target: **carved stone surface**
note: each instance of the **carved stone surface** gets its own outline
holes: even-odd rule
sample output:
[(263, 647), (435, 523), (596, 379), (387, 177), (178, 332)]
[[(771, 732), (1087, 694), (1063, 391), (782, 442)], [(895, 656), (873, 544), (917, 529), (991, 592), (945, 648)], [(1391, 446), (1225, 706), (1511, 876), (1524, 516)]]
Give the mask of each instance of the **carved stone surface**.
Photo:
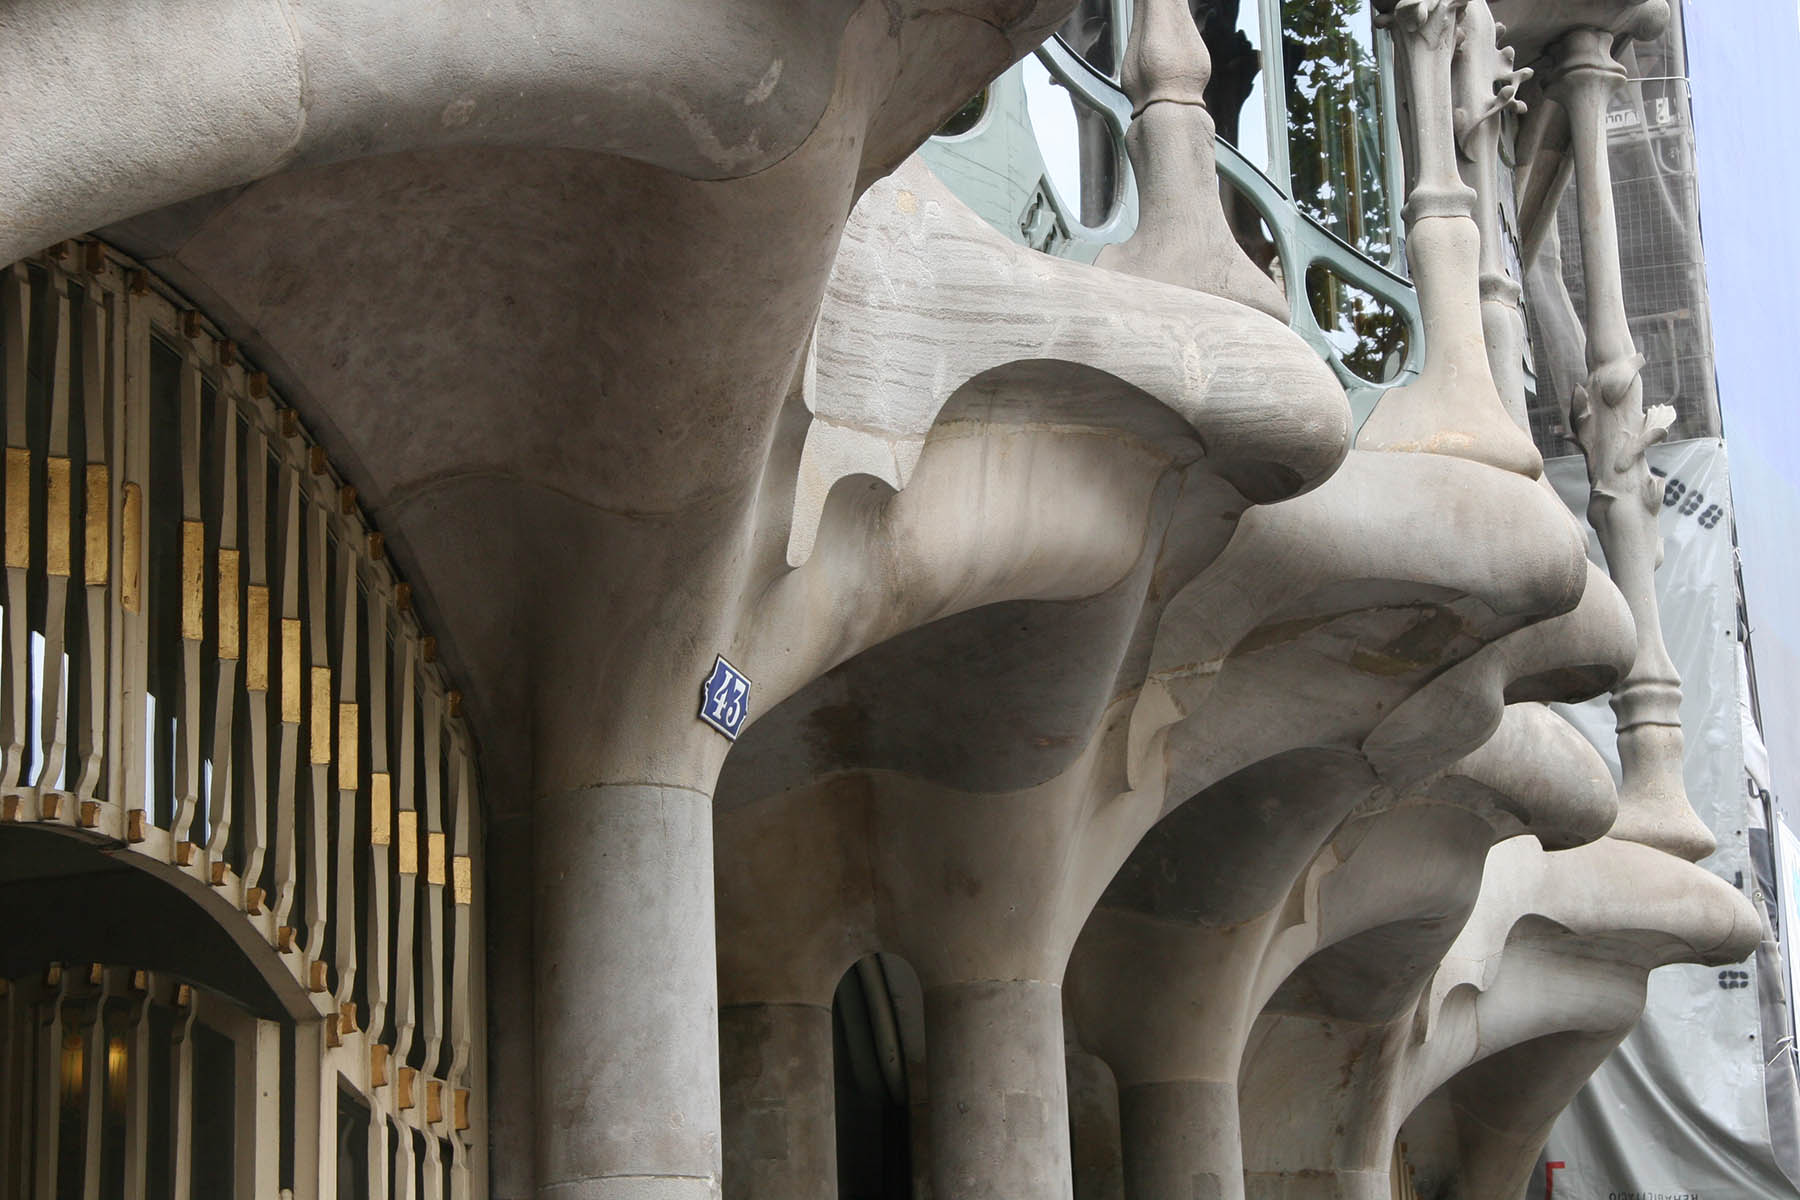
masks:
[[(449, 18), (434, 4), (145, 4), (16, 4), (0, 41), (0, 262), (96, 229), (186, 295), (270, 374), (339, 463), (419, 592), (478, 737), (489, 808), (486, 1004), (487, 1194), (507, 1200), (825, 1200), (839, 1187), (833, 995), (871, 954), (905, 960), (912, 982), (869, 985), (899, 1008), (886, 1086), (909, 1117), (911, 1170), (935, 1198), (1383, 1197), (1404, 1127), (1468, 1196), (1516, 1194), (1555, 1114), (1639, 1015), (1647, 972), (1668, 962), (1734, 962), (1761, 936), (1750, 902), (1695, 861), (1713, 845), (1680, 791), (1679, 693), (1652, 591), (1659, 492), (1642, 454), (1668, 423), (1643, 405), (1621, 299), (1602, 123), (1614, 39), (1652, 27), (1660, 1), (1386, 0), (1407, 138), (1406, 248), (1423, 315), (1424, 367), (1353, 430), (1347, 397), (1225, 223), (1203, 94), (1211, 67), (1187, 5), (1140, 0), (1121, 64), (1142, 222), (1093, 266), (1032, 252), (984, 225), (910, 151), (1066, 17), (1070, 0), (493, 4)], [(1580, 190), (1588, 299), (1585, 388), (1574, 412), (1610, 574), (1587, 563), (1585, 534), (1548, 487), (1523, 419), (1519, 286), (1502, 247), (1500, 125), (1528, 98), (1518, 201), (1529, 261), (1571, 169)], [(750, 711), (735, 744), (695, 717), (698, 690), (720, 655), (752, 681)], [(1623, 785), (1550, 703), (1611, 693), (1620, 718)]]

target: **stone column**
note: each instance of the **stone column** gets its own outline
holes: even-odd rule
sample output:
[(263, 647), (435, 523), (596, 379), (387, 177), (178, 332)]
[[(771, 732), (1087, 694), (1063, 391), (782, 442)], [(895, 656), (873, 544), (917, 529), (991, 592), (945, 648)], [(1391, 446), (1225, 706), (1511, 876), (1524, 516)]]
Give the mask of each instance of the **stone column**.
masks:
[(1102, 249), (1095, 265), (1232, 299), (1287, 322), (1290, 307), (1280, 287), (1241, 248), (1225, 215), (1214, 153), (1215, 123), (1203, 99), (1213, 71), (1210, 54), (1185, 0), (1135, 0), (1129, 42), (1121, 62), (1121, 82), (1136, 115), (1126, 135), (1126, 146), (1139, 191), (1141, 219), (1129, 240)]
[(1065, 1045), (1074, 1200), (1124, 1200), (1119, 1093), (1114, 1076), (1103, 1060), (1072, 1045)]
[[(1191, 915), (1178, 911), (1118, 907), (1124, 896), (1117, 893), (1094, 910), (1071, 957), (1067, 980), (1079, 1034), (1110, 1064), (1117, 1082), (1124, 1195), (1134, 1200), (1165, 1198), (1227, 1200), (1243, 1196), (1243, 1157), (1238, 1088), (1239, 1066), (1254, 1014), (1262, 1004), (1256, 985), (1276, 918), (1271, 914), (1221, 913), (1232, 922), (1226, 929), (1195, 923)], [(1150, 834), (1120, 876), (1136, 887), (1146, 871), (1160, 880), (1177, 863), (1202, 863), (1190, 822), (1198, 809), (1185, 808)], [(1189, 903), (1198, 892), (1181, 891)]]
[(739, 1004), (723, 1008), (720, 1015), (720, 1046), (724, 1126), (724, 1195), (727, 1200), (836, 1200), (837, 1184), (833, 1027), (831, 1007), (801, 1004)]
[(711, 805), (710, 794), (692, 787), (622, 783), (578, 788), (540, 799), (536, 806), (537, 913), (538, 1195), (544, 1200), (716, 1200), (721, 1169)]
[(1256, 1173), (1246, 1178), (1246, 1193), (1248, 1200), (1391, 1200), (1393, 1193), (1389, 1170), (1366, 1170), (1345, 1168), (1291, 1173)]
[(1688, 806), (1682, 772), (1683, 738), (1680, 720), (1680, 679), (1664, 643), (1653, 576), (1663, 554), (1658, 519), (1663, 499), (1663, 482), (1651, 474), (1646, 455), (1649, 446), (1664, 439), (1676, 415), (1668, 406), (1643, 407), (1642, 357), (1636, 353), (1624, 300), (1605, 119), (1609, 100), (1626, 74), (1612, 55), (1613, 31), (1588, 28), (1567, 33), (1553, 50), (1553, 77), (1546, 91), (1568, 111), (1578, 202), (1582, 261), (1587, 297), (1586, 381), (1571, 396), (1571, 428), (1587, 462), (1590, 485), (1589, 517), (1604, 551), (1610, 574), (1629, 604), (1637, 627), (1638, 649), (1635, 663), (1613, 697), (1621, 765), (1620, 814), (1611, 836), (1650, 845), (1690, 860), (1702, 859), (1716, 847), (1712, 834)]
[(1237, 1084), (1235, 1079), (1225, 1082), (1186, 1080), (1136, 1084), (1120, 1090), (1120, 1110), (1126, 1194), (1134, 1198), (1178, 1198), (1184, 1200), (1230, 1200), (1243, 1196), (1243, 1163), (1239, 1125)]
[(1418, 292), (1426, 351), (1419, 379), (1386, 392), (1360, 431), (1356, 445), (1366, 449), (1451, 454), (1536, 478), (1542, 474), (1542, 461), (1528, 435), (1509, 417), (1488, 366), (1479, 282), (1481, 238), (1475, 219), (1476, 193), (1459, 175), (1453, 79), (1459, 5), (1415, 0), (1377, 0), (1378, 20), (1392, 30), (1410, 135), (1406, 148), (1411, 186), (1403, 209), (1407, 256)]
[(1491, 373), (1501, 400), (1517, 426), (1529, 432), (1523, 365), (1526, 331), (1521, 308), (1522, 286), (1510, 273), (1504, 251), (1499, 178), (1501, 115), (1526, 111), (1517, 91), (1532, 75), (1530, 68), (1514, 69), (1514, 48), (1497, 45), (1497, 26), (1485, 0), (1471, 0), (1461, 14), (1461, 45), (1452, 60), (1459, 172), (1476, 194), (1474, 216), (1480, 236), (1479, 281), (1482, 323)]
[(929, 985), (924, 992), (933, 1200), (1073, 1200), (1060, 987), (1043, 981), (983, 981)]

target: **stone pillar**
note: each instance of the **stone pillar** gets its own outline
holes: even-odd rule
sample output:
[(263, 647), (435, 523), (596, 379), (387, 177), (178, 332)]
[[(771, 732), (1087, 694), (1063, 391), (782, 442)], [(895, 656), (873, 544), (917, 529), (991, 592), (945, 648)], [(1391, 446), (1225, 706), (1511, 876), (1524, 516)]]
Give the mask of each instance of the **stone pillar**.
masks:
[[(1586, 308), (1587, 379), (1571, 396), (1570, 426), (1587, 462), (1590, 481), (1589, 518), (1604, 551), (1609, 572), (1632, 610), (1638, 637), (1637, 660), (1613, 696), (1622, 779), (1619, 816), (1611, 836), (1648, 845), (1696, 862), (1716, 849), (1713, 835), (1692, 811), (1684, 791), (1680, 679), (1663, 639), (1654, 575), (1663, 555), (1659, 521), (1663, 498), (1663, 482), (1650, 473), (1647, 448), (1665, 438), (1676, 414), (1667, 406), (1643, 407), (1642, 360), (1633, 342), (1624, 298), (1605, 119), (1610, 99), (1627, 76), (1612, 54), (1614, 30), (1585, 28), (1572, 31), (1555, 44), (1548, 94), (1568, 111), (1577, 194)], [(1647, 35), (1667, 9), (1641, 5), (1651, 27), (1632, 31)]]
[(1453, 58), (1452, 82), (1460, 135), (1457, 165), (1464, 181), (1477, 193), (1473, 216), (1480, 234), (1479, 283), (1482, 323), (1492, 377), (1501, 400), (1517, 426), (1529, 433), (1523, 364), (1526, 330), (1521, 308), (1522, 286), (1510, 273), (1505, 254), (1505, 233), (1501, 222), (1500, 151), (1502, 113), (1524, 113), (1526, 104), (1517, 97), (1520, 86), (1533, 75), (1531, 69), (1514, 69), (1514, 49), (1497, 45), (1497, 26), (1485, 0), (1470, 0), (1461, 17), (1461, 45)]
[(1072, 1179), (1060, 987), (1039, 981), (976, 981), (929, 986), (925, 993), (927, 1064), (934, 1200), (1072, 1200)]
[(837, 1184), (833, 1029), (831, 1007), (799, 1004), (741, 1004), (723, 1008), (720, 1015), (720, 1056), (724, 1118), (724, 1195), (727, 1200), (836, 1200)]
[(1074, 1200), (1124, 1200), (1119, 1093), (1111, 1069), (1098, 1057), (1071, 1046), (1065, 1046)]
[(538, 1195), (542, 1200), (717, 1200), (721, 1167), (711, 805), (710, 795), (695, 788), (634, 783), (579, 788), (540, 799), (536, 806), (537, 913)]
[(1391, 1200), (1393, 1194), (1390, 1175), (1387, 1169), (1362, 1170), (1348, 1168), (1290, 1173), (1258, 1173), (1248, 1176), (1245, 1182), (1248, 1200)]
[(1479, 285), (1481, 238), (1475, 219), (1476, 194), (1459, 175), (1453, 82), (1460, 5), (1376, 0), (1391, 30), (1412, 134), (1406, 149), (1411, 186), (1403, 209), (1407, 255), (1419, 297), (1427, 351), (1419, 379), (1385, 393), (1358, 435), (1357, 446), (1367, 449), (1451, 454), (1535, 478), (1542, 475), (1542, 461), (1528, 434), (1510, 418), (1489, 369)]
[(1121, 82), (1136, 115), (1126, 135), (1126, 147), (1139, 190), (1140, 216), (1137, 228), (1127, 242), (1106, 246), (1095, 261), (1099, 266), (1232, 299), (1286, 322), (1291, 311), (1282, 290), (1241, 248), (1225, 215), (1213, 148), (1215, 125), (1203, 98), (1213, 70), (1210, 54), (1185, 0), (1135, 0), (1128, 47), (1121, 60)]
[(1191, 1080), (1144, 1083), (1122, 1088), (1119, 1100), (1126, 1194), (1134, 1198), (1184, 1200), (1241, 1200), (1244, 1186), (1236, 1079), (1226, 1082)]

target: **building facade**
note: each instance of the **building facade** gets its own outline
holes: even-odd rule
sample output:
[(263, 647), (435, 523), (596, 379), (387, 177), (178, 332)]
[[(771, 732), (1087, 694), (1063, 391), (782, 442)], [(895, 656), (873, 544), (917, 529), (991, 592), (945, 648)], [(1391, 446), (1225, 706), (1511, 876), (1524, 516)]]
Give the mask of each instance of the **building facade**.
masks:
[(1657, 458), (1669, 439), (1718, 436), (1698, 274), (1656, 288), (1621, 235), (1620, 134), (1659, 137), (1663, 111), (1626, 72), (1674, 54), (1664, 0), (760, 0), (732, 5), (17, 3), (0, 23), (0, 387), (6, 419), (0, 672), (0, 1197), (540, 1197), (544, 1200), (1517, 1197), (1560, 1113), (1638, 1021), (1657, 967), (1738, 964), (1765, 938), (1755, 885), (1724, 875), (1746, 836), (1695, 783), (1696, 745), (1717, 751), (1657, 581), (1669, 521), (1730, 528)]

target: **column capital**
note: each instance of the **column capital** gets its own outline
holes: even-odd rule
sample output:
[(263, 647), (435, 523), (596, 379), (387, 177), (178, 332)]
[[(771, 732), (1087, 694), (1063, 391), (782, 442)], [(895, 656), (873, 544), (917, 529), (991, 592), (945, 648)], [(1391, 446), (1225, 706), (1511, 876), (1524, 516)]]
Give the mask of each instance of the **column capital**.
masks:
[(1627, 79), (1627, 71), (1612, 53), (1616, 35), (1609, 29), (1591, 26), (1573, 28), (1562, 35), (1546, 49), (1547, 62), (1541, 76), (1547, 95), (1564, 104), (1574, 88), (1599, 86), (1607, 95)]
[(1443, 48), (1451, 44), (1461, 11), (1470, 0), (1376, 0), (1376, 21), (1379, 26), (1387, 28), (1396, 36), (1412, 36), (1430, 48)]
[(1556, 4), (1545, 4), (1538, 0), (1488, 0), (1495, 19), (1500, 24), (1502, 41), (1515, 50), (1518, 62), (1544, 69), (1565, 51), (1571, 35), (1589, 33), (1605, 43), (1604, 53), (1610, 58), (1611, 48), (1623, 39), (1650, 40), (1659, 36), (1669, 23), (1671, 13), (1668, 0), (1563, 0)]

